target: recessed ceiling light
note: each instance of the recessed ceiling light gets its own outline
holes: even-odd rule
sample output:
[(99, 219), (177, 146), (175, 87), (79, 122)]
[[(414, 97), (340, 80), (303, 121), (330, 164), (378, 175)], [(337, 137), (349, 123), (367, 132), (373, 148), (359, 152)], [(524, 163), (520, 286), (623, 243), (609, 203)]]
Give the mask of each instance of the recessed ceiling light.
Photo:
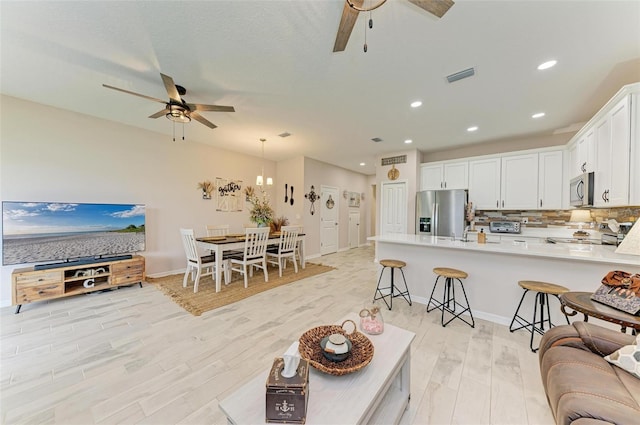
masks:
[(532, 115), (532, 118), (536, 119), (539, 118), (546, 116), (544, 112), (538, 112), (540, 113), (536, 113)]
[(406, 144), (411, 144), (412, 142), (412, 140), (411, 139), (407, 139), (403, 142)]
[(361, 166), (365, 166), (366, 164), (363, 162), (362, 161), (359, 165)]
[(469, 132), (473, 132), (478, 130), (478, 127), (477, 126), (474, 126), (467, 128), (468, 133)]
[(420, 107), (422, 105), (422, 101), (415, 101), (411, 103), (410, 106), (414, 108)]
[(539, 70), (543, 70), (548, 69), (556, 65), (558, 61), (554, 60), (550, 60), (541, 64), (536, 68)]

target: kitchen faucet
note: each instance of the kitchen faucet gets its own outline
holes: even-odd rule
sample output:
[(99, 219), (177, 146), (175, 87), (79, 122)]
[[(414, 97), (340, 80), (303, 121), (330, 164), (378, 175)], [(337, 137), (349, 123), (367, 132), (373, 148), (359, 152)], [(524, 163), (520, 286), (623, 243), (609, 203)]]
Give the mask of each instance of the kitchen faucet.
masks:
[(462, 241), (464, 242), (468, 242), (468, 232), (471, 226), (467, 225), (464, 230), (463, 233)]

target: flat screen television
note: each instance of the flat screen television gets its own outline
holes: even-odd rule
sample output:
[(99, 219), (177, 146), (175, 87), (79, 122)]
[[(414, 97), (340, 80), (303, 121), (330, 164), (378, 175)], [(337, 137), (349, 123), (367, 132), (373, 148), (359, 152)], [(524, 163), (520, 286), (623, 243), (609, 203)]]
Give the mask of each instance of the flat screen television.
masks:
[(115, 257), (125, 257), (145, 249), (145, 205), (137, 204), (110, 204), (2, 201), (3, 222), (2, 233), (2, 265), (51, 262), (37, 267), (46, 268), (66, 265), (70, 263), (82, 263), (95, 262), (103, 259), (107, 261)]

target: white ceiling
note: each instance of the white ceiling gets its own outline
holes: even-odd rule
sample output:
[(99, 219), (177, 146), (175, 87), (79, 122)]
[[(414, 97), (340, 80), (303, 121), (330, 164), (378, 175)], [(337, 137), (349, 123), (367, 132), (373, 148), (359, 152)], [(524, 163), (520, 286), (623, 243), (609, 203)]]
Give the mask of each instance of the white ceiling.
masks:
[[(1, 28), (1, 93), (162, 133), (158, 143), (171, 143), (172, 123), (164, 118), (146, 118), (162, 108), (161, 104), (101, 87), (104, 83), (157, 98), (168, 99), (158, 72), (165, 73), (189, 90), (184, 97), (188, 102), (235, 106), (236, 113), (202, 112), (203, 116), (219, 126), (215, 131), (193, 121), (185, 127), (187, 143), (199, 142), (260, 157), (260, 138), (266, 138), (265, 158), (277, 161), (302, 155), (367, 174), (374, 174), (375, 155), (415, 148), (426, 153), (495, 140), (545, 134), (589, 119), (623, 84), (640, 80), (640, 1), (458, 1), (441, 20), (405, 0), (391, 0), (373, 12), (374, 28), (367, 31), (368, 53), (363, 52), (366, 16), (361, 12), (345, 52), (331, 53), (344, 4), (342, 0), (147, 1), (143, 2), (85, 1), (10, 2), (0, 1)], [(444, 76), (473, 66), (477, 69), (474, 77), (448, 85)], [(536, 66), (549, 59), (558, 59), (558, 66), (546, 71), (537, 71)], [(546, 111), (544, 119), (532, 120), (532, 113)], [(417, 98), (425, 103), (418, 109), (408, 107)], [(474, 134), (465, 130), (472, 124), (480, 127)], [(276, 136), (286, 131), (293, 135), (285, 139)], [(410, 146), (402, 143), (407, 137), (415, 142)], [(385, 140), (376, 144), (369, 139), (376, 137)]]

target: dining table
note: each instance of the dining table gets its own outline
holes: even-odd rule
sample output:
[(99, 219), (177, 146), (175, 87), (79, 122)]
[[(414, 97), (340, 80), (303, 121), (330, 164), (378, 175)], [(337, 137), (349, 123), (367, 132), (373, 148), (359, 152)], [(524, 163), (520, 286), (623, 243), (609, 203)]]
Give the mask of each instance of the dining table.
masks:
[[(215, 236), (197, 237), (196, 240), (201, 247), (212, 252), (215, 256), (215, 270), (214, 277), (216, 288), (216, 292), (220, 292), (221, 288), (221, 277), (223, 257), (225, 252), (243, 250), (245, 245), (245, 234), (229, 234), (224, 236)], [(303, 269), (305, 268), (305, 233), (299, 233), (297, 239), (299, 248), (300, 264)], [(270, 232), (267, 242), (268, 245), (278, 245), (280, 240), (280, 232)]]

